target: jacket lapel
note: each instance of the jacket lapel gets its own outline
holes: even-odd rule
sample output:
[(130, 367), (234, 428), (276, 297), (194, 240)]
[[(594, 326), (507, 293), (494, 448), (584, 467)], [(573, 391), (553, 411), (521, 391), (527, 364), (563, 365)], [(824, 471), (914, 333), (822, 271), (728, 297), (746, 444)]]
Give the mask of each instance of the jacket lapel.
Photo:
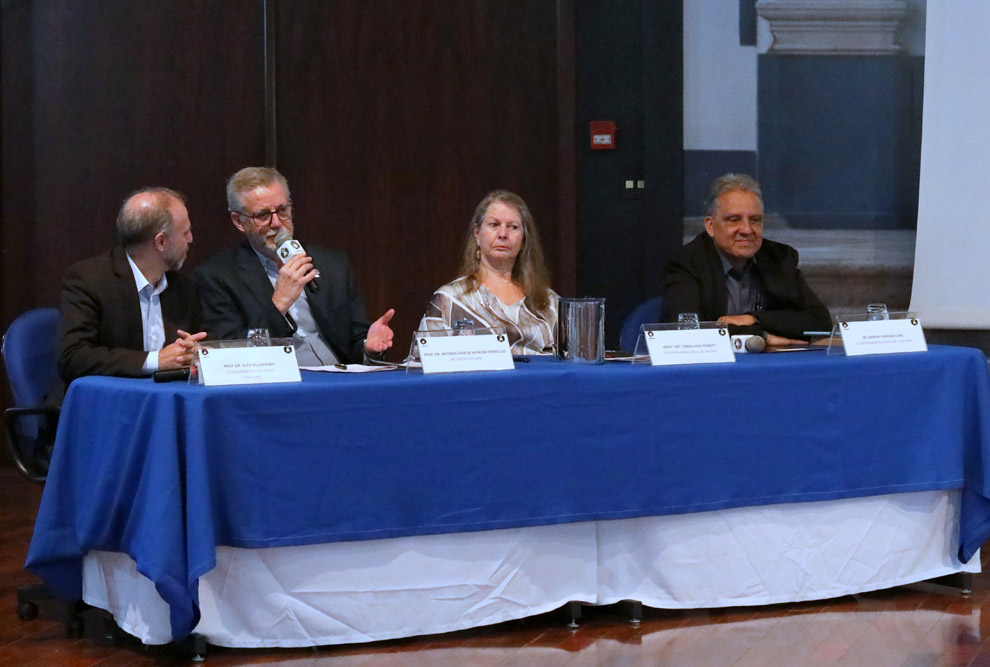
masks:
[(767, 241), (764, 239), (763, 246), (757, 254), (756, 260), (759, 267), (763, 291), (764, 308), (773, 309), (778, 302), (787, 301), (791, 298), (788, 284), (784, 279), (784, 271), (772, 270), (780, 265), (772, 260), (772, 255), (767, 245)]
[(245, 241), (238, 245), (236, 260), (241, 280), (260, 304), (271, 300), (274, 289), (262, 264), (251, 246)]
[[(722, 314), (727, 312), (728, 302), (728, 294), (721, 260), (715, 247), (713, 240), (706, 233), (702, 232), (705, 236), (705, 250), (707, 257), (707, 263), (710, 268), (710, 279), (713, 287), (714, 303), (709, 305), (713, 308), (708, 315), (703, 315), (703, 319), (715, 319)], [(711, 318), (711, 313), (717, 314), (715, 318)]]
[(114, 287), (116, 294), (116, 300), (120, 307), (122, 321), (113, 322), (112, 326), (118, 329), (117, 333), (128, 342), (121, 347), (140, 350), (144, 348), (143, 325), (140, 308), (140, 302), (133, 274), (125, 252), (121, 247), (115, 246), (111, 252), (111, 263), (114, 276)]
[(332, 301), (332, 291), (334, 286), (330, 278), (330, 273), (327, 267), (322, 265), (321, 259), (316, 256), (320, 253), (311, 253), (310, 255), (313, 259), (314, 266), (321, 273), (320, 288), (317, 292), (305, 292), (313, 318), (323, 335), (324, 340), (340, 359), (348, 359), (351, 351), (347, 347), (349, 343), (347, 339), (339, 340), (333, 334), (337, 332), (329, 318), (329, 305)]

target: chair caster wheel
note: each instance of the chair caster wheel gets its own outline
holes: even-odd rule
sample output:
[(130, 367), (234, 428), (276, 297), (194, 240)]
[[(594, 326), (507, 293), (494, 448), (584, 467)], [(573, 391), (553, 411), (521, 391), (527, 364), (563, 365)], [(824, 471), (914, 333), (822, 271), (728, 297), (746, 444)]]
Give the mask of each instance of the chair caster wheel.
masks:
[(39, 611), (37, 604), (27, 601), (19, 601), (17, 608), (17, 613), (19, 618), (24, 621), (29, 621), (37, 618)]
[(73, 614), (66, 620), (65, 625), (66, 632), (68, 637), (73, 638), (82, 637), (84, 632), (84, 622), (82, 617), (76, 614)]

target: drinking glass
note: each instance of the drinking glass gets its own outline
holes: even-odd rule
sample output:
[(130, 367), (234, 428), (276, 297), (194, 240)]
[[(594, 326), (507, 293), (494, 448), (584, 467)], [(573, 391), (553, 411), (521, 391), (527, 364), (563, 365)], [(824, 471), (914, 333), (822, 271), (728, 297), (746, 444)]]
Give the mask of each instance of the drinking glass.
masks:
[(885, 320), (889, 319), (888, 312), (886, 304), (880, 303), (873, 303), (867, 305), (868, 321), (874, 321)]
[(466, 335), (475, 335), (474, 322), (472, 319), (459, 319), (453, 321), (452, 325), (453, 335), (457, 336)]
[(270, 345), (270, 338), (269, 329), (264, 328), (247, 329), (247, 339), (249, 347), (265, 347)]

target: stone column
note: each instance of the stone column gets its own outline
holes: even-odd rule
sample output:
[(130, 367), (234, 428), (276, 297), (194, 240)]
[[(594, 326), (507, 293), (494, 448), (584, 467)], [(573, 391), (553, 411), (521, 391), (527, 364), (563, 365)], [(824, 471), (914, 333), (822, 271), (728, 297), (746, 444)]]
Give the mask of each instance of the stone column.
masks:
[(902, 53), (897, 34), (913, 11), (906, 0), (761, 0), (755, 5), (759, 16), (768, 22), (773, 41), (767, 52), (758, 56), (758, 146), (757, 169), (770, 203), (793, 227), (872, 229), (911, 228), (916, 225), (923, 71), (923, 58)]

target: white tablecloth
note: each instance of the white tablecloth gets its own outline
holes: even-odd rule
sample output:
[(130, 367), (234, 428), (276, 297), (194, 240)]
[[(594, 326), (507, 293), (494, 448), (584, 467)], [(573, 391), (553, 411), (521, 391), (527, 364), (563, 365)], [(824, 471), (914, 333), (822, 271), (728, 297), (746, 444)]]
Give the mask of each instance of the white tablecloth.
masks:
[[(235, 647), (296, 647), (374, 641), (470, 628), (543, 613), (572, 600), (601, 605), (632, 598), (656, 608), (689, 608), (755, 605), (827, 598), (902, 585), (960, 571), (979, 572), (978, 555), (965, 566), (957, 561), (959, 492), (954, 490), (897, 494), (844, 500), (776, 505), (679, 515), (380, 540), (259, 549), (218, 548), (217, 567), (200, 579), (201, 620), (195, 631), (215, 645)], [(120, 627), (149, 644), (167, 643), (171, 637), (167, 606), (125, 553), (91, 552), (84, 561), (84, 600), (112, 612)]]

